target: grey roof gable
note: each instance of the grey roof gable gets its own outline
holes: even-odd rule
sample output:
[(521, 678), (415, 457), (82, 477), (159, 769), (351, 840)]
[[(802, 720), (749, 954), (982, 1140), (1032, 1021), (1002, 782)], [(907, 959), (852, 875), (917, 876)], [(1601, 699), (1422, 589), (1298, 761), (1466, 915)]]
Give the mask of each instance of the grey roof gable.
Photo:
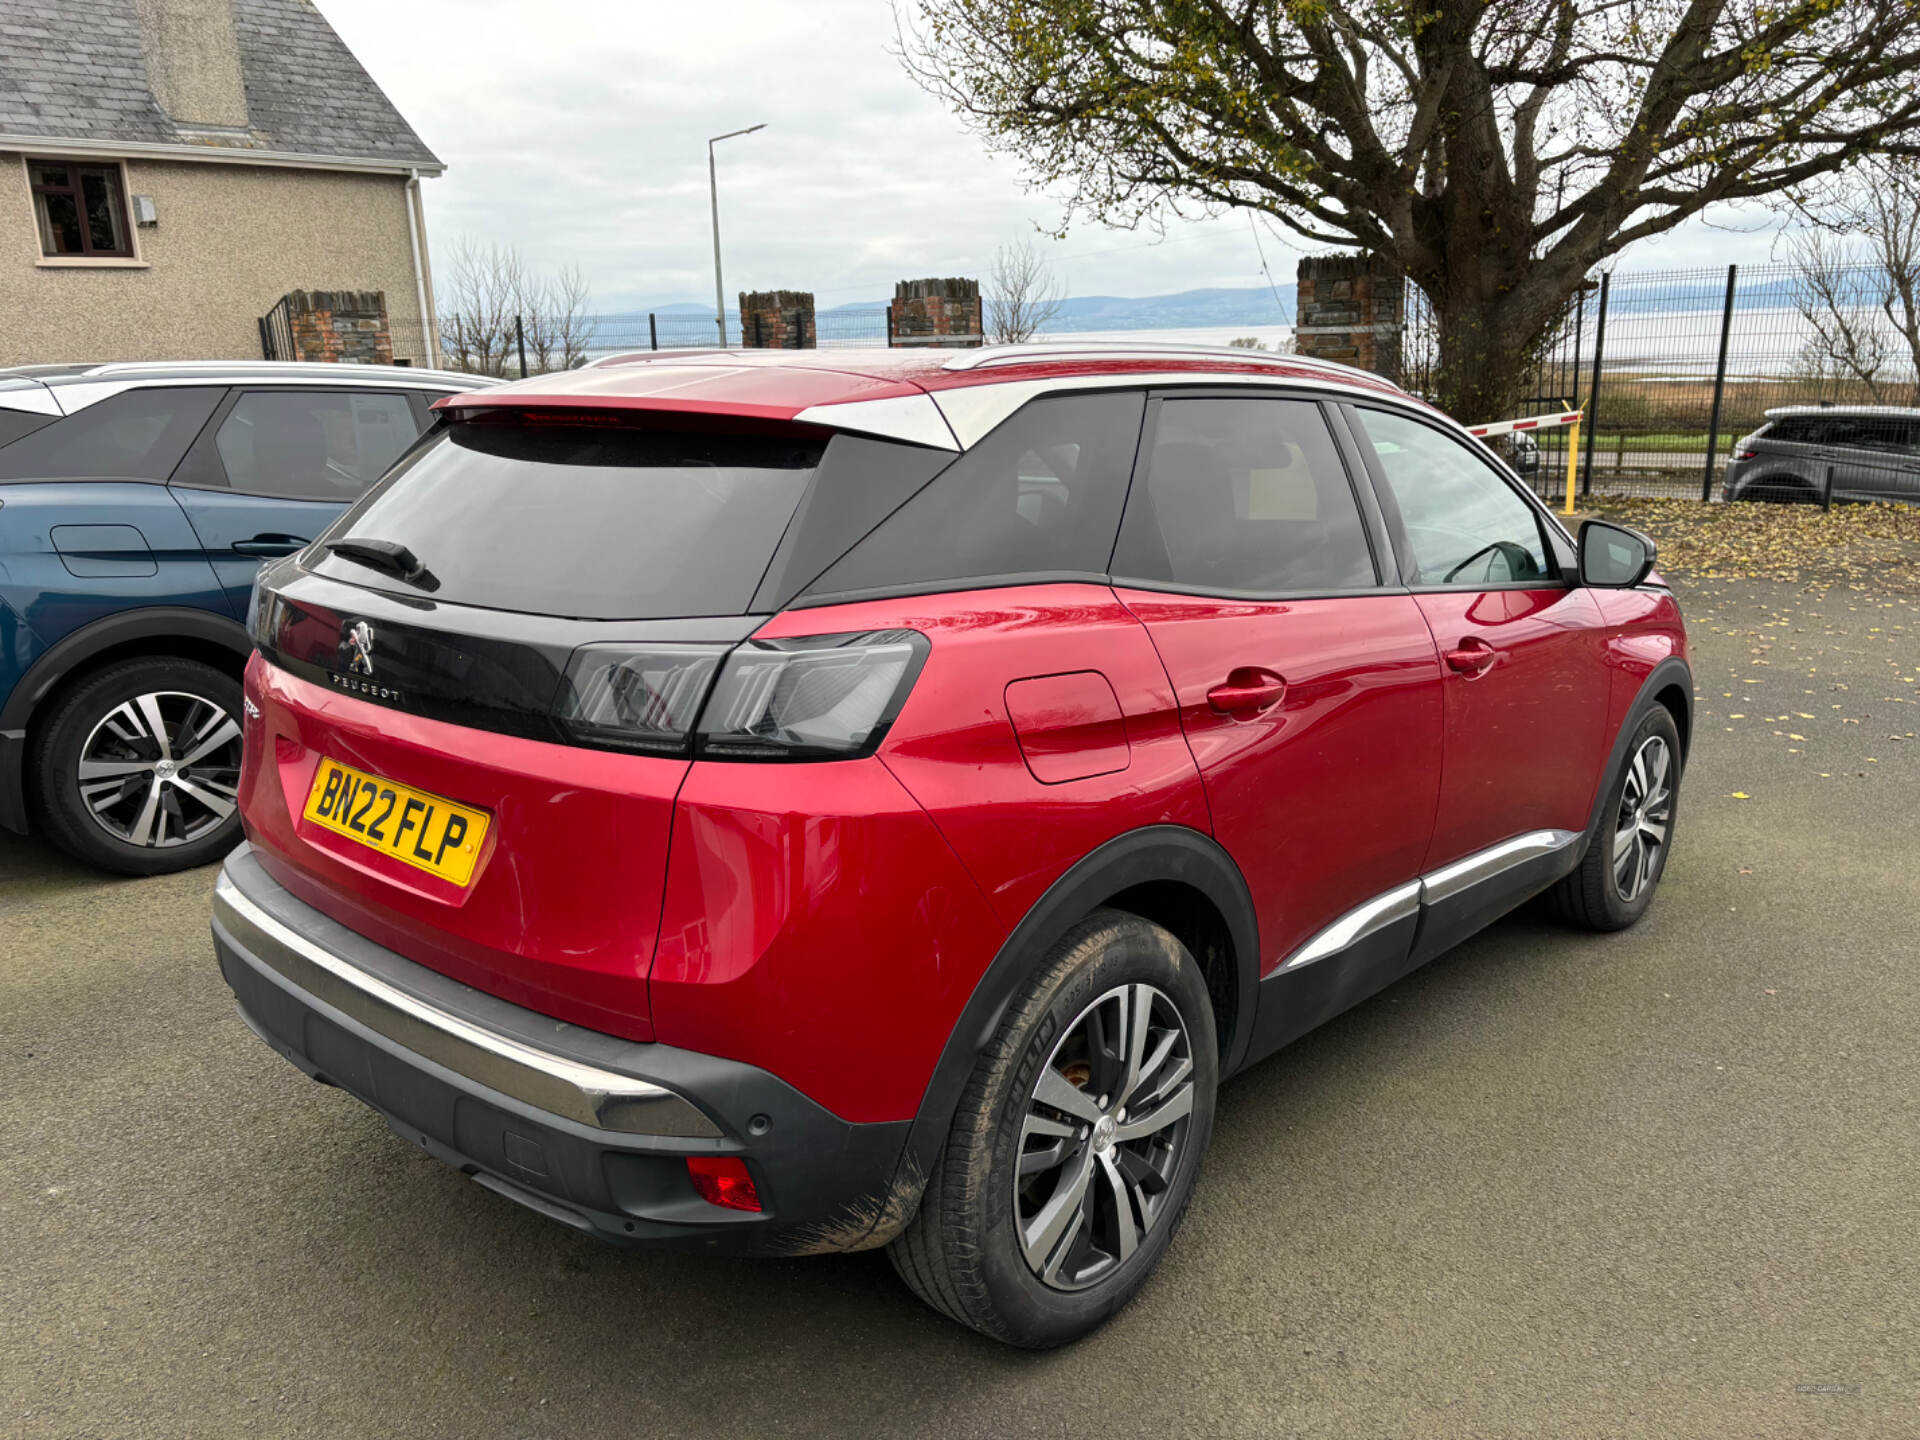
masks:
[(178, 125), (157, 102), (149, 85), (137, 0), (0, 0), (0, 135), (231, 150), (255, 149), (318, 159), (371, 160), (438, 170), (439, 162), (309, 0), (231, 0), (248, 112), (248, 128), (230, 133)]

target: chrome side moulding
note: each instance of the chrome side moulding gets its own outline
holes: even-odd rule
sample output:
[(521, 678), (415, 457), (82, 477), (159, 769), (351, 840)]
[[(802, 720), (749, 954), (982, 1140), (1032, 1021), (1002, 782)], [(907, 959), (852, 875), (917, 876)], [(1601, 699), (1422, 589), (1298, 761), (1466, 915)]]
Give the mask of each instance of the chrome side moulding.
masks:
[(1285, 971), (1300, 968), (1343, 951), (1362, 939), (1416, 913), (1420, 905), (1421, 882), (1416, 879), (1357, 906), (1319, 932), (1289, 957), (1279, 970)]
[(1516, 865), (1564, 848), (1580, 838), (1576, 832), (1548, 829), (1523, 834), (1473, 854), (1422, 877), (1422, 904), (1432, 904), (1447, 899)]
[(610, 1132), (690, 1138), (722, 1138), (722, 1131), (688, 1100), (662, 1085), (567, 1059), (488, 1030), (424, 1002), (335, 955), (279, 921), (245, 896), (223, 871), (215, 884), (214, 921), (252, 960), (349, 1019), (466, 1078), (546, 1112)]
[(1350, 910), (1310, 938), (1281, 964), (1272, 974), (1295, 970), (1340, 953), (1371, 935), (1429, 906), (1448, 900), (1520, 864), (1566, 849), (1581, 839), (1578, 832), (1547, 828), (1517, 836), (1472, 854), (1375, 897)]

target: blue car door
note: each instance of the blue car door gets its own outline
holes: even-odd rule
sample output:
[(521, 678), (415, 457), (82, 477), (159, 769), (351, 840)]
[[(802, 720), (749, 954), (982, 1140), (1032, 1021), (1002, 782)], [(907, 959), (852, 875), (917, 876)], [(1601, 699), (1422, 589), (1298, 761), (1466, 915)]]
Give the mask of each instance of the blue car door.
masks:
[(236, 618), (244, 616), (260, 561), (300, 550), (367, 489), (417, 437), (428, 420), (423, 401), (402, 389), (255, 385), (235, 388), (173, 475), (172, 490), (200, 539)]

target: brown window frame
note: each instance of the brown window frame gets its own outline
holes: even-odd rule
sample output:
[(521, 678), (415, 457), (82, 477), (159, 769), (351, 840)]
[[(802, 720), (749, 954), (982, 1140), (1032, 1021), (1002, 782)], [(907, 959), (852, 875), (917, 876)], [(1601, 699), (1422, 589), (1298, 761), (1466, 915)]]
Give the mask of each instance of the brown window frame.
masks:
[[(33, 203), (36, 235), (40, 239), (42, 259), (57, 261), (100, 259), (132, 260), (137, 258), (134, 232), (127, 198), (125, 169), (118, 160), (80, 159), (44, 156), (26, 156), (25, 161)], [(82, 170), (106, 171), (110, 186), (109, 200), (126, 243), (123, 249), (101, 249), (94, 246), (86, 217), (85, 199), (81, 179)], [(80, 220), (81, 251), (71, 252), (47, 249), (41, 222), (44, 196), (65, 195), (73, 197)], [(36, 179), (35, 166), (65, 166), (73, 183), (65, 186), (45, 185)]]

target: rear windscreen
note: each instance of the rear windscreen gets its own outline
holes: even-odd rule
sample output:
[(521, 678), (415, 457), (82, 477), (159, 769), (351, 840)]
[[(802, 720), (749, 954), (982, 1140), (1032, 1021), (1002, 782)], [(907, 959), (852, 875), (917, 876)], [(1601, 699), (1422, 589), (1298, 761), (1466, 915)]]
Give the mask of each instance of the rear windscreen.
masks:
[(744, 613), (819, 461), (823, 442), (784, 435), (601, 426), (458, 423), (408, 456), (324, 538), (391, 543), (407, 547), (432, 583), (409, 583), (382, 569), (328, 553), (313, 566), (322, 575), (400, 595), (511, 611), (596, 619), (652, 619)]

